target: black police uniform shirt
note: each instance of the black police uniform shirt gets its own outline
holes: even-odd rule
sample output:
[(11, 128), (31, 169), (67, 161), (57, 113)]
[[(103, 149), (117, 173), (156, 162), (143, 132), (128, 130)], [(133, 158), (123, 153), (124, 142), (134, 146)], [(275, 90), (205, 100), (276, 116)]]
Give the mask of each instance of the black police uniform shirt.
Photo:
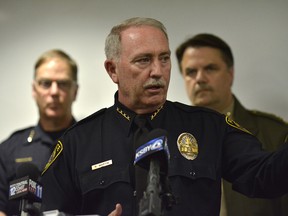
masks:
[[(287, 169), (288, 165), (288, 151), (286, 147), (274, 154), (261, 151), (261, 145), (255, 137), (221, 114), (204, 108), (192, 107), (175, 102), (166, 101), (163, 107), (147, 116), (150, 125), (154, 128), (162, 128), (168, 132), (168, 145), (170, 153), (170, 161), (168, 175), (171, 188), (177, 203), (169, 211), (165, 211), (164, 215), (183, 216), (210, 216), (219, 215), (221, 191), (221, 179), (222, 175), (226, 180), (233, 182), (234, 189), (250, 196), (270, 197), (279, 196), (288, 191), (287, 185), (288, 175)], [(123, 216), (137, 215), (134, 189), (133, 162), (135, 154), (133, 150), (133, 120), (136, 114), (123, 106), (116, 99), (114, 106), (99, 111), (79, 122), (67, 131), (59, 141), (51, 157), (42, 174), (43, 192), (43, 199), (42, 206), (44, 211), (56, 209), (71, 214), (91, 214), (108, 215), (115, 207), (116, 203), (120, 203), (123, 208)]]
[[(32, 163), (36, 165), (39, 170), (39, 172), (42, 171), (49, 158), (60, 135), (62, 135), (65, 130), (62, 130), (53, 134), (44, 132), (40, 125), (38, 125), (14, 132), (11, 136), (0, 145), (0, 211), (3, 211), (7, 213), (7, 215), (15, 215), (19, 214), (19, 201), (8, 201), (9, 187), (9, 182), (16, 179), (17, 170), (20, 165), (24, 163)], [(71, 125), (76, 122), (73, 118)]]

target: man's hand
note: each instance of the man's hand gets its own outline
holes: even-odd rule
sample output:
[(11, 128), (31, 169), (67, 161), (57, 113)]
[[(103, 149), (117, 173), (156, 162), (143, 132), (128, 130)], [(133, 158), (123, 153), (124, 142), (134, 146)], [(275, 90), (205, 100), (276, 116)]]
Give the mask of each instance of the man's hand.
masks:
[(122, 212), (122, 208), (121, 204), (116, 204), (115, 208), (116, 209), (112, 211), (108, 216), (121, 216)]
[[(0, 216), (6, 216), (6, 214), (4, 212), (0, 211)], [(114, 209), (114, 211), (115, 211), (115, 210)]]

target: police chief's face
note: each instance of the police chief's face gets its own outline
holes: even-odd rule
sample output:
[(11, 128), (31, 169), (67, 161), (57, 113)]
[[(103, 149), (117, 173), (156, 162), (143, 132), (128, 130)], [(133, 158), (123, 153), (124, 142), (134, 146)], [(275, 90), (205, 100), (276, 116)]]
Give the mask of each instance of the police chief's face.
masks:
[(74, 100), (75, 102), (78, 87), (76, 83), (72, 78), (72, 74), (69, 66), (67, 62), (60, 58), (52, 58), (39, 66), (35, 74), (35, 78), (33, 84), (33, 90), (32, 94), (38, 106), (39, 112), (41, 118), (52, 118), (59, 119), (64, 118), (72, 114), (72, 104)]
[(206, 107), (211, 108), (220, 112), (228, 106), (231, 99), (231, 88), (233, 80), (233, 68), (229, 68), (223, 59), (219, 50), (214, 48), (206, 47), (194, 48), (190, 47), (185, 50), (181, 64), (182, 70), (182, 75), (185, 82), (186, 88), (189, 98), (193, 105), (202, 106)]
[(131, 27), (125, 30), (121, 34), (121, 49), (119, 61), (115, 62), (115, 74), (111, 76), (114, 82), (118, 84), (119, 101), (129, 108), (140, 114), (154, 111), (165, 102), (170, 78), (171, 63), (170, 56), (170, 52), (168, 40), (163, 32), (155, 27), (147, 26), (143, 26), (139, 27)]

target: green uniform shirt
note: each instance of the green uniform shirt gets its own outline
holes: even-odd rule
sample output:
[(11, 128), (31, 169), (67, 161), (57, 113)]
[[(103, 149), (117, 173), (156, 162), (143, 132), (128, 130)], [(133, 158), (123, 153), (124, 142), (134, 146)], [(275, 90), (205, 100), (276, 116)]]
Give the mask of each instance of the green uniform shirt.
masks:
[[(270, 151), (274, 151), (281, 147), (284, 142), (288, 140), (288, 124), (283, 121), (282, 119), (277, 117), (272, 114), (269, 114), (257, 111), (253, 111), (245, 109), (235, 97), (233, 115), (233, 119), (242, 126), (248, 130), (258, 138), (263, 144), (263, 149)], [(227, 216), (288, 216), (288, 195), (283, 196), (282, 198), (272, 199), (267, 199), (249, 198), (237, 192), (232, 190), (231, 184), (224, 180), (223, 186), (224, 188), (224, 193), (227, 211)]]

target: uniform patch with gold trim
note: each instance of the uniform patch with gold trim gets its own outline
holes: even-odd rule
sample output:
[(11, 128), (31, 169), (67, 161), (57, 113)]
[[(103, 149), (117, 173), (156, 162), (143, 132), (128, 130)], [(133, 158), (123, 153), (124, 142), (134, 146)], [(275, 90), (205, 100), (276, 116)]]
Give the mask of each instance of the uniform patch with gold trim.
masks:
[(228, 117), (230, 116), (226, 116), (225, 119), (227, 124), (235, 128), (247, 133), (252, 134), (252, 133), (243, 127), (241, 126), (236, 122), (230, 118)]
[(63, 145), (61, 141), (58, 141), (58, 142), (55, 147), (46, 165), (45, 166), (44, 170), (42, 172), (42, 176), (52, 164), (57, 158), (63, 150)]

